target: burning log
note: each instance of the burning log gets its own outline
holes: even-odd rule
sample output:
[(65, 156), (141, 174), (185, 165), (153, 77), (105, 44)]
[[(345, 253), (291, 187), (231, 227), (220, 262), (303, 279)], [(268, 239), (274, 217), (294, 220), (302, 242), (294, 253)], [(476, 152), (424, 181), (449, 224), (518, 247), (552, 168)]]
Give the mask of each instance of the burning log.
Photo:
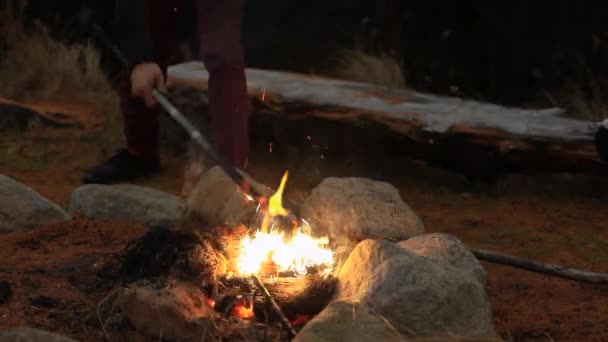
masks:
[(321, 312), (331, 301), (335, 292), (337, 281), (334, 277), (325, 278), (321, 276), (313, 275), (300, 278), (286, 278), (264, 279), (263, 283), (269, 292), (288, 318), (292, 320), (296, 319), (298, 315), (314, 316)]
[(279, 315), (279, 320), (280, 318), (281, 323), (288, 332), (290, 337), (294, 338), (297, 333), (293, 328), (291, 324), (284, 314), (280, 306), (276, 302), (265, 286), (263, 282), (256, 276), (252, 276), (258, 286), (262, 291), (264, 296), (271, 306), (275, 312), (275, 313)]

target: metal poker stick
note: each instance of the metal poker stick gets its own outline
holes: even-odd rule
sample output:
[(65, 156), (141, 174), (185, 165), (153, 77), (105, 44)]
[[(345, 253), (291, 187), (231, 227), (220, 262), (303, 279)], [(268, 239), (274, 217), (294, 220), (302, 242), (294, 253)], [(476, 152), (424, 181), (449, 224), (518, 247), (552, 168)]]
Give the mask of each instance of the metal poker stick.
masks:
[[(234, 167), (229, 166), (217, 153), (201, 133), (168, 99), (164, 94), (157, 90), (153, 90), (152, 95), (163, 108), (190, 136), (207, 154), (213, 161), (219, 165), (222, 169), (233, 181), (238, 186), (246, 192), (253, 191), (257, 196), (262, 196), (261, 190), (254, 187), (251, 189), (244, 189), (244, 183), (245, 177), (244, 173)], [(107, 35), (99, 26), (98, 24), (92, 21), (90, 12), (85, 11), (75, 18), (75, 23), (81, 28), (89, 28), (91, 34), (99, 39), (101, 44), (106, 46), (112, 53), (125, 71), (129, 68), (129, 64), (126, 58)]]
[[(238, 172), (236, 168), (228, 166), (228, 165), (216, 152), (211, 145), (197, 128), (170, 102), (164, 94), (157, 90), (153, 90), (152, 95), (156, 100), (172, 119), (178, 123), (190, 136), (194, 142), (202, 148), (212, 160), (218, 164), (223, 170), (239, 187), (243, 187), (244, 176)], [(261, 194), (257, 193), (257, 195), (263, 195)]]

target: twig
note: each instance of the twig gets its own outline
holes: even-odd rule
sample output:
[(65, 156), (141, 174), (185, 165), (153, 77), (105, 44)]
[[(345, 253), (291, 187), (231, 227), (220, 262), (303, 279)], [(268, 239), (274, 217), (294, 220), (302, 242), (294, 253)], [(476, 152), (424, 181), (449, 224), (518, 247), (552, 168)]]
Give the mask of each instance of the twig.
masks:
[(284, 314), (279, 306), (276, 302), (271, 295), (268, 290), (259, 278), (259, 277), (254, 275), (252, 277), (255, 282), (262, 292), (267, 301), (268, 301), (273, 309), (279, 316), (279, 318), (282, 324), (287, 331), (291, 338), (295, 337), (297, 333), (293, 328), (291, 324)]
[(42, 308), (32, 305), (30, 305), (31, 308), (35, 310), (49, 313), (56, 314), (65, 314), (80, 313), (84, 313), (90, 311), (88, 310), (66, 310), (48, 309)]
[(119, 289), (116, 289), (109, 294), (98, 303), (97, 309), (97, 313), (98, 319), (106, 340), (110, 341), (110, 338), (106, 330), (106, 322), (103, 321), (101, 317), (101, 308), (112, 296), (116, 295), (119, 291)]
[(471, 249), (472, 253), (480, 260), (509, 266), (547, 275), (581, 282), (597, 284), (608, 284), (608, 274), (604, 273), (594, 273), (566, 267), (560, 265), (544, 263), (499, 253), (483, 250)]
[(264, 308), (264, 337), (263, 341), (265, 342), (268, 341), (268, 334), (269, 318), (268, 309), (268, 305), (265, 305)]

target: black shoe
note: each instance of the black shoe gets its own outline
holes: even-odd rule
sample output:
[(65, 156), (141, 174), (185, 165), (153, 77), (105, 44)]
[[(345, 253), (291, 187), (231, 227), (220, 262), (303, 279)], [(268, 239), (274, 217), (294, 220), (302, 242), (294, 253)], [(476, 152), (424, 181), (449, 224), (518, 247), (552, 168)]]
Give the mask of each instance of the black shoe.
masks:
[(139, 159), (131, 155), (127, 150), (123, 149), (104, 163), (87, 172), (83, 178), (83, 183), (88, 184), (109, 184), (126, 181), (131, 181), (143, 177), (158, 173), (161, 171), (159, 160), (145, 160)]

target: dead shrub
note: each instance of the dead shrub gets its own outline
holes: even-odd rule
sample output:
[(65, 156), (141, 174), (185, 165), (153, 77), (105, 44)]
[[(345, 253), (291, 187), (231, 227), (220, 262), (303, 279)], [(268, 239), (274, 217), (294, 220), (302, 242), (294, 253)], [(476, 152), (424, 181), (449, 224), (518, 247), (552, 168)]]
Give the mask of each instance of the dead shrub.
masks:
[(332, 76), (342, 79), (373, 84), (393, 88), (406, 88), (406, 82), (403, 69), (401, 63), (394, 57), (384, 54), (373, 55), (359, 50), (342, 50), (337, 53), (335, 60)]
[(0, 85), (0, 95), (19, 101), (30, 102), (38, 102), (52, 100), (68, 100), (72, 102), (91, 104), (102, 110), (115, 110), (117, 106), (117, 97), (110, 83), (100, 67), (100, 59), (98, 51), (91, 45), (87, 44), (66, 45), (54, 39), (43, 26), (38, 25), (29, 30), (25, 30), (21, 13), (23, 8), (22, 1), (7, 1), (7, 7), (0, 11), (0, 73), (2, 81)]
[(582, 85), (580, 82), (570, 82), (565, 86), (561, 92), (560, 101), (567, 108), (569, 113), (575, 118), (600, 121), (604, 119), (608, 118), (608, 102), (607, 98), (608, 92), (608, 83), (602, 82), (598, 79), (590, 79), (592, 80)]

